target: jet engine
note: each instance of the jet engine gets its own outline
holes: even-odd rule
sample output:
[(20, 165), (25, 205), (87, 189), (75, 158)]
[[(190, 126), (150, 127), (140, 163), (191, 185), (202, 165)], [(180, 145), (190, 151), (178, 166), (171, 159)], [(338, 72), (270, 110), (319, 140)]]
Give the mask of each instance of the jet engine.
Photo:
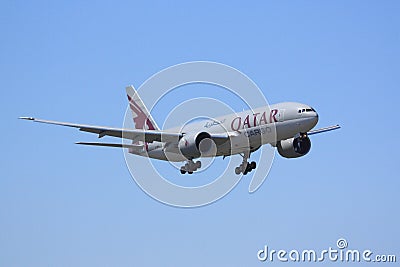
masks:
[(279, 153), (282, 157), (289, 158), (295, 158), (303, 156), (307, 154), (310, 150), (311, 146), (311, 142), (308, 136), (300, 136), (300, 137), (283, 140), (278, 142), (277, 147)]
[(201, 133), (185, 135), (181, 138), (178, 144), (178, 147), (183, 156), (188, 159), (192, 159), (200, 157), (201, 155), (206, 156), (213, 156), (213, 151), (214, 153), (216, 147), (214, 142), (211, 138), (210, 134), (206, 132), (199, 132)]

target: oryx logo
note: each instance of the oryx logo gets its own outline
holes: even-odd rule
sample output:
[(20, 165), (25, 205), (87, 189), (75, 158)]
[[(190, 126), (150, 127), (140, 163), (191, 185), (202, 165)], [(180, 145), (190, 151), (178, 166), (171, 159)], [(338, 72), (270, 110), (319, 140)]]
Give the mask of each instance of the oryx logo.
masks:
[(134, 101), (129, 95), (127, 95), (129, 102), (130, 108), (134, 114), (133, 115), (133, 120), (135, 124), (135, 128), (138, 129), (143, 129), (145, 128), (145, 124), (147, 125), (146, 129), (152, 130), (156, 130), (154, 126), (149, 119), (148, 116), (142, 109), (139, 105), (139, 104)]

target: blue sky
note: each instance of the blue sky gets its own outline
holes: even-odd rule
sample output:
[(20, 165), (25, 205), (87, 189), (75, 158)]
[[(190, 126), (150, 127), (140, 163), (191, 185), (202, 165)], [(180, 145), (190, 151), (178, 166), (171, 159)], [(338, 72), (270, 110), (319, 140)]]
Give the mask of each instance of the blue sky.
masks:
[[(272, 264), (258, 262), (256, 252), (266, 244), (275, 249), (323, 249), (334, 245), (338, 238), (345, 237), (353, 249), (370, 249), (378, 253), (400, 255), (398, 153), (400, 148), (397, 138), (400, 130), (397, 120), (400, 77), (400, 5), (398, 1), (266, 1), (252, 4), (203, 2), (193, 3), (136, 2), (84, 1), (2, 1), (0, 5), (0, 74), (2, 86), (0, 98), (2, 117), (0, 200), (0, 266), (254, 266)], [(289, 100), (311, 104), (320, 114), (319, 127), (338, 123), (343, 127), (340, 131), (312, 136), (312, 151), (303, 158), (288, 160), (277, 156), (267, 180), (255, 194), (247, 194), (249, 180), (243, 179), (233, 191), (220, 201), (202, 208), (184, 209), (169, 207), (154, 200), (141, 191), (131, 178), (121, 150), (76, 146), (75, 141), (97, 141), (96, 136), (61, 127), (41, 125), (18, 120), (19, 115), (99, 125), (121, 126), (127, 103), (124, 88), (128, 83), (138, 86), (155, 73), (171, 65), (194, 60), (208, 60), (227, 64), (247, 74), (261, 89), (271, 104)], [(156, 109), (153, 115), (160, 125), (164, 113), (177, 104), (169, 101)], [(197, 96), (195, 90), (187, 90), (176, 101)]]

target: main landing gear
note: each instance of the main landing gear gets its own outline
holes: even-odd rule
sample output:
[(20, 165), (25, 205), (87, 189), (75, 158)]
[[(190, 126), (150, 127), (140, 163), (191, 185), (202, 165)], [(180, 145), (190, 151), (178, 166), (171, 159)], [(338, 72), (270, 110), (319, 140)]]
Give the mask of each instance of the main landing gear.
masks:
[(189, 174), (193, 174), (193, 172), (200, 168), (201, 168), (201, 162), (199, 161), (194, 162), (193, 160), (188, 160), (188, 162), (184, 165), (182, 166), (180, 170), (181, 174), (185, 174), (187, 172)]
[(242, 155), (241, 156), (243, 157), (243, 161), (242, 162), (239, 166), (235, 168), (235, 174), (240, 175), (238, 174), (243, 173), (243, 175), (245, 175), (250, 172), (254, 169), (256, 168), (256, 162), (252, 161), (253, 162), (249, 163), (248, 160), (250, 156), (250, 152), (246, 152)]

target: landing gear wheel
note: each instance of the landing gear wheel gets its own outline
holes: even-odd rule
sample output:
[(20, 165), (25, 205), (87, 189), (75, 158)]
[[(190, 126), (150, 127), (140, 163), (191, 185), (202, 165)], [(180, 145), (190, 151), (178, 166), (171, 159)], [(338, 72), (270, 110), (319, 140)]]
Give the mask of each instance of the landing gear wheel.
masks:
[(246, 167), (246, 172), (248, 173), (252, 171), (253, 170), (251, 165), (249, 162)]
[(241, 171), (239, 167), (236, 167), (235, 170), (235, 174), (238, 175), (242, 172)]
[(256, 162), (253, 161), (250, 163), (251, 169), (255, 169), (256, 167)]
[(197, 169), (201, 168), (201, 161), (197, 161), (195, 164), (195, 165)]
[(193, 160), (188, 160), (186, 164), (181, 167), (180, 170), (181, 174), (187, 174), (185, 173), (192, 174), (196, 171), (200, 168), (201, 168), (201, 161), (193, 162)]
[(244, 173), (242, 174), (245, 175), (250, 172), (256, 167), (256, 163), (254, 162), (249, 163), (248, 160), (250, 156), (250, 151), (247, 151), (243, 153), (243, 154), (244, 155), (240, 154), (243, 158), (243, 160), (240, 166), (236, 167), (235, 170), (235, 174), (239, 175), (240, 173)]

